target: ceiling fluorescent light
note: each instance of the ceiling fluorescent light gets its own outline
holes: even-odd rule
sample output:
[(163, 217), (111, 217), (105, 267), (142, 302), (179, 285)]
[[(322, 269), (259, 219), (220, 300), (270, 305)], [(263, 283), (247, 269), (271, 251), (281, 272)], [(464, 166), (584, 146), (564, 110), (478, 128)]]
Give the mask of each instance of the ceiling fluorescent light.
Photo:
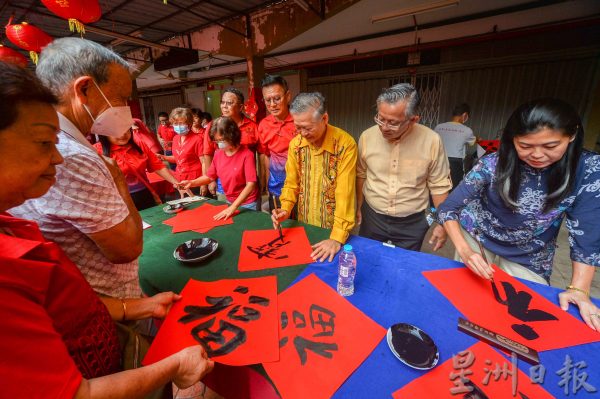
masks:
[(406, 16), (409, 16), (424, 13), (449, 7), (458, 5), (460, 0), (443, 0), (425, 4), (405, 8), (387, 13), (371, 17), (371, 22), (374, 23), (382, 22)]
[(137, 37), (131, 36), (92, 26), (86, 25), (86, 31), (113, 38), (122, 40), (126, 42), (137, 44), (141, 46), (149, 47), (165, 51), (168, 51), (171, 47), (157, 43), (154, 43)]
[(295, 0), (295, 3), (299, 6), (305, 11), (307, 12), (309, 10), (309, 6), (306, 2), (305, 0)]

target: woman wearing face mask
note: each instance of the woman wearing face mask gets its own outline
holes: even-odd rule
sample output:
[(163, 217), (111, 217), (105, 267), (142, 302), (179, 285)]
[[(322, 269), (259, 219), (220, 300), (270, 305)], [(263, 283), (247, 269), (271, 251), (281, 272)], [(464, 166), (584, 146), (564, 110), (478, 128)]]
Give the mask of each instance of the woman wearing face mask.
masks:
[(600, 266), (600, 227), (597, 222), (600, 211), (600, 155), (583, 150), (583, 129), (579, 115), (568, 103), (555, 99), (538, 99), (522, 105), (513, 112), (505, 127), (498, 152), (483, 157), (439, 208), (439, 217), (455, 246), (458, 255), (469, 269), (482, 278), (491, 279), (494, 271), (479, 253), (478, 245), (471, 236), (475, 236), (483, 245), (487, 259), (512, 275), (547, 285), (552, 271), (557, 236), (564, 217), (568, 228), (573, 271), (571, 283), (559, 296), (561, 307), (566, 310), (570, 302), (576, 304), (584, 321), (593, 329), (600, 331), (600, 310), (588, 299), (595, 268)]
[(141, 210), (154, 206), (161, 201), (152, 187), (147, 179), (146, 172), (155, 172), (161, 177), (172, 184), (176, 185), (178, 181), (169, 170), (148, 147), (142, 140), (136, 143), (131, 130), (127, 130), (121, 137), (116, 137), (99, 136), (100, 142), (94, 145), (98, 153), (114, 159), (121, 170), (126, 180), (131, 197), (137, 209)]
[[(158, 158), (176, 164), (175, 177), (179, 180), (193, 180), (202, 175), (203, 167), (202, 161), (203, 157), (203, 136), (193, 132), (192, 128), (194, 118), (191, 109), (180, 107), (172, 110), (170, 116), (170, 120), (176, 135), (173, 139), (172, 148), (172, 155), (168, 156), (158, 155)], [(204, 184), (199, 191), (200, 195), (205, 195), (209, 191)]]
[(185, 188), (206, 185), (220, 178), (227, 200), (231, 204), (227, 209), (214, 216), (216, 220), (229, 218), (240, 206), (257, 211), (258, 201), (257, 179), (254, 154), (244, 146), (240, 145), (241, 133), (235, 121), (227, 117), (222, 117), (213, 121), (209, 134), (218, 147), (210, 167), (205, 175), (193, 180), (181, 180), (181, 187)]

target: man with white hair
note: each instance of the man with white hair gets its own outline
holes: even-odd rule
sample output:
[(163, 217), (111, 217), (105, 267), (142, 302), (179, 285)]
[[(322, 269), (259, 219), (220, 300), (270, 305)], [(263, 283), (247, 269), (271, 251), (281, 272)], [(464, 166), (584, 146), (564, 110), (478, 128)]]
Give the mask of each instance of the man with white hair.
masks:
[[(116, 298), (139, 298), (141, 294), (138, 279), (138, 258), (142, 250), (142, 232), (141, 219), (129, 195), (127, 185), (119, 168), (111, 159), (100, 157), (83, 135), (88, 133), (121, 136), (132, 124), (131, 112), (127, 104), (132, 89), (129, 66), (119, 55), (96, 43), (78, 38), (62, 38), (54, 41), (43, 50), (35, 72), (39, 78), (60, 99), (57, 109), (60, 126), (58, 149), (65, 161), (57, 166), (56, 183), (44, 197), (27, 201), (11, 211), (16, 216), (37, 221), (45, 237), (59, 244), (81, 271), (94, 290), (101, 295)], [(131, 306), (127, 310), (130, 315), (137, 310)]]
[[(452, 186), (450, 178), (448, 162), (441, 139), (435, 132), (425, 126), (418, 124), (419, 119), (418, 108), (420, 99), (417, 91), (412, 85), (404, 83), (384, 89), (377, 99), (377, 113), (374, 119), (376, 124), (362, 133), (358, 145), (359, 151), (357, 170), (357, 220), (360, 225), (360, 235), (407, 249), (419, 251), (429, 227), (424, 212), (429, 206), (430, 195), (435, 207), (442, 203), (447, 197)], [(430, 242), (436, 250), (442, 247), (446, 240), (446, 234), (441, 226), (436, 226)]]
[(346, 241), (355, 223), (356, 142), (347, 132), (328, 124), (329, 117), (327, 111), (325, 99), (319, 92), (301, 93), (295, 97), (290, 106), (289, 111), (292, 116), (298, 134), (290, 141), (285, 171), (286, 175), (280, 198), (282, 208), (273, 210), (272, 217), (275, 226), (289, 217), (293, 208), (297, 204), (298, 220), (331, 230), (330, 237), (314, 245), (311, 257), (316, 261), (332, 261), (335, 255)]

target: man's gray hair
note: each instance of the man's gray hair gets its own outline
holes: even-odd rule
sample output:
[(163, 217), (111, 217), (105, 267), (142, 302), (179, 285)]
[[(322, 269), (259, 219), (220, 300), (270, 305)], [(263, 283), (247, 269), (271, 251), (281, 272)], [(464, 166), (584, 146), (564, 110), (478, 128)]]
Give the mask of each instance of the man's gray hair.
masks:
[(383, 102), (390, 104), (395, 104), (401, 101), (407, 101), (406, 113), (406, 117), (410, 117), (418, 115), (418, 109), (420, 102), (420, 97), (415, 87), (407, 83), (400, 83), (388, 88), (384, 89), (378, 97), (377, 102), (378, 105)]
[(310, 93), (298, 93), (292, 101), (289, 106), (289, 112), (292, 114), (300, 114), (311, 110), (315, 110), (314, 119), (316, 119), (322, 116), (327, 112), (326, 103), (325, 97), (321, 93), (317, 92), (312, 92)]
[(36, 70), (36, 74), (45, 85), (56, 95), (60, 98), (74, 79), (84, 76), (92, 76), (99, 86), (108, 81), (108, 67), (112, 64), (120, 65), (129, 70), (131, 66), (115, 52), (95, 42), (79, 38), (70, 37), (57, 39), (46, 46), (41, 53)]

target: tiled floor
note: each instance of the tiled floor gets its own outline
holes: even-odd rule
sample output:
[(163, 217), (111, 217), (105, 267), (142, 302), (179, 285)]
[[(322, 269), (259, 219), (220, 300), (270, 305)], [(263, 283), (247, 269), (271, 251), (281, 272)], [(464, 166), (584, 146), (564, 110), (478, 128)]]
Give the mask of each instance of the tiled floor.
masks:
[[(568, 233), (563, 223), (560, 231), (558, 241), (558, 246), (554, 260), (554, 268), (551, 277), (551, 285), (563, 289), (570, 284), (571, 274), (571, 269), (570, 250), (568, 240)], [(444, 247), (435, 254), (446, 258), (453, 259), (454, 255), (454, 247), (449, 240)], [(600, 270), (596, 272), (592, 285), (591, 295), (596, 298), (600, 298)], [(431, 229), (430, 229), (422, 247), (422, 251), (428, 253), (433, 253), (428, 242)]]

